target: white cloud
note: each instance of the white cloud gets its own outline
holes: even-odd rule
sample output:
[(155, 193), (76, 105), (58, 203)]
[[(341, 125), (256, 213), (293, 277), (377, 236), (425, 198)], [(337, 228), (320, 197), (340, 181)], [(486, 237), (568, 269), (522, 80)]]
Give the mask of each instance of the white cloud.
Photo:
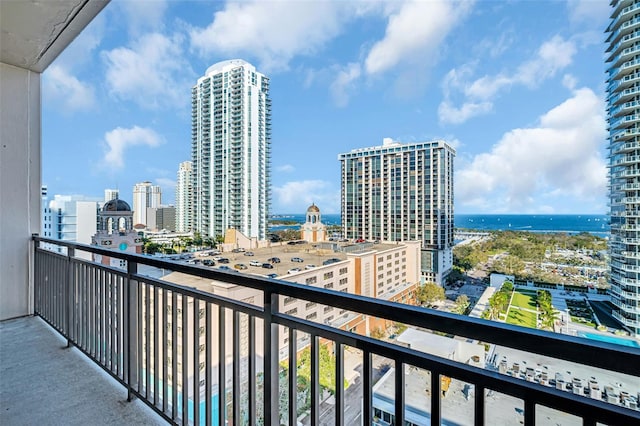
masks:
[(568, 88), (569, 90), (573, 90), (576, 88), (577, 82), (577, 78), (574, 76), (570, 74), (565, 74), (563, 77), (562, 83), (564, 87)]
[(611, 13), (611, 8), (608, 1), (602, 0), (568, 0), (567, 5), (571, 22), (584, 22), (597, 24), (599, 29), (604, 28), (604, 23), (606, 23)]
[(462, 106), (458, 108), (452, 105), (449, 101), (445, 100), (438, 106), (438, 115), (440, 122), (445, 123), (459, 124), (465, 122), (470, 118), (478, 115), (482, 115), (492, 111), (494, 105), (490, 102), (480, 102), (476, 103), (472, 102), (465, 102)]
[(566, 205), (578, 205), (582, 203), (602, 204), (606, 194), (606, 166), (601, 154), (601, 147), (606, 139), (606, 126), (603, 101), (590, 89), (584, 88), (575, 91), (572, 97), (540, 117), (538, 127), (515, 129), (505, 134), (490, 152), (477, 155), (456, 173), (456, 203), (481, 211), (540, 212), (550, 199), (561, 197)]
[(293, 165), (289, 164), (285, 164), (283, 165), (275, 167), (276, 171), (284, 173), (290, 173), (294, 171), (295, 171), (295, 167)]
[(268, 72), (287, 69), (290, 60), (297, 55), (308, 55), (317, 52), (324, 44), (338, 35), (344, 22), (360, 13), (366, 12), (347, 2), (311, 1), (264, 1), (253, 0), (244, 2), (228, 2), (223, 10), (215, 13), (213, 21), (205, 28), (193, 28), (190, 32), (191, 46), (206, 58), (216, 55), (247, 55), (257, 58), (261, 69)]
[(356, 62), (357, 63), (350, 63), (346, 66), (338, 71), (335, 79), (329, 88), (334, 101), (337, 106), (342, 107), (346, 106), (349, 100), (350, 94), (355, 88), (355, 81), (361, 76), (361, 68), (360, 64)]
[(172, 179), (163, 177), (156, 177), (155, 181), (157, 185), (161, 186), (162, 190), (163, 198), (163, 202), (167, 195), (170, 196), (175, 193), (176, 181)]
[(292, 181), (284, 183), (282, 186), (274, 186), (273, 191), (275, 198), (275, 210), (283, 213), (290, 212), (302, 212), (310, 205), (314, 203), (320, 207), (323, 212), (327, 213), (340, 212), (340, 196), (339, 189), (334, 188), (330, 182), (321, 180), (305, 180), (303, 181)]
[(119, 1), (116, 3), (120, 8), (125, 16), (127, 23), (129, 34), (135, 36), (151, 31), (158, 31), (162, 29), (164, 16), (168, 6), (167, 1), (163, 0), (139, 0), (133, 1), (127, 0), (125, 1)]
[(119, 99), (133, 101), (143, 108), (152, 109), (177, 107), (186, 105), (187, 99), (183, 94), (188, 93), (192, 82), (193, 72), (188, 62), (184, 57), (182, 47), (183, 39), (178, 33), (170, 37), (159, 33), (151, 33), (143, 36), (134, 42), (131, 47), (121, 47), (108, 51), (103, 51), (103, 58), (106, 64), (106, 82), (111, 94)]
[(89, 83), (82, 82), (68, 72), (62, 67), (58, 65), (51, 65), (43, 75), (43, 95), (46, 103), (50, 105), (54, 104), (58, 110), (68, 113), (80, 110), (85, 110), (94, 108), (96, 104), (94, 89)]
[[(553, 77), (559, 72), (570, 65), (577, 50), (574, 41), (566, 40), (559, 36), (555, 36), (542, 44), (533, 58), (520, 64), (517, 68), (510, 73), (504, 72), (494, 75), (485, 75), (473, 81), (468, 81), (476, 64), (467, 64), (458, 69), (452, 69), (443, 80), (443, 88), (444, 98), (439, 108), (440, 123), (450, 123), (459, 124), (475, 116), (488, 113), (492, 110), (494, 98), (504, 89), (517, 85), (522, 85), (529, 88), (534, 88), (538, 86), (544, 81)], [(461, 92), (465, 99), (461, 107), (452, 106), (452, 98), (455, 92)]]
[(455, 25), (467, 15), (473, 3), (472, 1), (463, 1), (455, 2), (440, 0), (436, 1), (405, 1), (398, 10), (390, 15), (384, 38), (376, 43), (369, 52), (365, 62), (365, 69), (368, 74), (378, 74), (389, 70), (403, 62), (414, 63), (422, 63), (429, 58)]
[(142, 146), (155, 147), (160, 145), (163, 141), (162, 137), (153, 130), (148, 128), (143, 128), (136, 126), (130, 128), (124, 128), (118, 127), (106, 133), (104, 139), (107, 150), (104, 157), (105, 168), (114, 169), (122, 169), (124, 165), (124, 153), (129, 147), (136, 146)]

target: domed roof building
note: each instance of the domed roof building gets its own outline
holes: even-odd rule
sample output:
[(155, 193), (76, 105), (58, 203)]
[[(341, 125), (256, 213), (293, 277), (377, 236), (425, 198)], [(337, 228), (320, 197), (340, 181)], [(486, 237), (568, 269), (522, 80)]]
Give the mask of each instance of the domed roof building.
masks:
[[(98, 214), (98, 228), (96, 233), (92, 238), (92, 245), (96, 245), (102, 248), (107, 248), (129, 253), (142, 253), (142, 240), (133, 226), (133, 212), (129, 204), (123, 200), (116, 198), (105, 203)], [(124, 267), (127, 263), (120, 259), (107, 256), (94, 255), (95, 260), (103, 264), (118, 267)]]
[(301, 239), (311, 242), (318, 242), (326, 240), (326, 226), (321, 221), (321, 215), (320, 210), (313, 202), (312, 205), (308, 207), (306, 214), (306, 221), (301, 228)]
[(131, 209), (128, 203), (123, 200), (117, 198), (109, 201), (104, 204), (102, 208), (102, 212), (115, 212), (119, 211), (124, 212), (131, 212)]

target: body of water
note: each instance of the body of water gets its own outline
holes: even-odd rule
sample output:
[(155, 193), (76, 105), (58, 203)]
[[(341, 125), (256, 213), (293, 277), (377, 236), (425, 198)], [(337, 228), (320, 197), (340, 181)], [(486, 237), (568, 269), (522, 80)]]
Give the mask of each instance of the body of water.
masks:
[[(494, 230), (506, 230), (540, 232), (561, 232), (574, 233), (587, 232), (602, 237), (607, 237), (609, 233), (609, 221), (607, 215), (494, 215), (472, 214), (460, 214), (455, 216), (455, 227), (459, 228), (489, 231)], [(285, 229), (298, 226), (305, 221), (305, 214), (282, 214), (273, 216), (271, 220), (281, 220), (294, 221), (298, 224), (289, 226), (280, 225), (272, 227), (272, 231)], [(341, 225), (341, 214), (322, 214), (322, 222), (328, 225)]]
[(640, 348), (640, 344), (633, 340), (612, 336), (593, 333), (579, 332), (577, 336), (597, 341), (611, 343), (636, 348)]

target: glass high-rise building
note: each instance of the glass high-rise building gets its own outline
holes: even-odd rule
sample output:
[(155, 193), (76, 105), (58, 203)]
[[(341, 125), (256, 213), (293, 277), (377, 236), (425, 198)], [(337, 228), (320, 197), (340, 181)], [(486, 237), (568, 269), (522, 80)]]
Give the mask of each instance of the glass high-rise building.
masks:
[(453, 172), (454, 149), (442, 141), (436, 141), (404, 144), (385, 139), (382, 146), (358, 149), (339, 155), (341, 163), (341, 207), (343, 232), (347, 238), (356, 239), (390, 241), (421, 241), (421, 274), (424, 280), (441, 283), (451, 270), (453, 262), (452, 250), (454, 239)]
[(266, 239), (270, 201), (270, 154), (271, 132), (271, 101), (269, 95), (269, 79), (257, 71), (254, 66), (242, 60), (229, 60), (211, 66), (192, 89), (192, 173), (193, 179), (192, 222), (193, 230), (199, 232), (204, 236), (223, 236), (228, 228), (234, 228), (249, 237)]
[(191, 161), (186, 161), (179, 164), (179, 168), (177, 174), (177, 178), (175, 198), (175, 230), (178, 232), (187, 232), (191, 231), (191, 217), (192, 213), (191, 208), (192, 194), (193, 196), (192, 185), (192, 165)]
[(607, 92), (610, 160), (609, 175), (611, 231), (610, 248), (610, 289), (612, 301), (615, 306), (613, 316), (632, 330), (636, 336), (640, 334), (640, 139), (640, 0), (611, 0), (613, 10), (610, 23), (606, 31), (608, 35), (606, 58), (608, 66)]

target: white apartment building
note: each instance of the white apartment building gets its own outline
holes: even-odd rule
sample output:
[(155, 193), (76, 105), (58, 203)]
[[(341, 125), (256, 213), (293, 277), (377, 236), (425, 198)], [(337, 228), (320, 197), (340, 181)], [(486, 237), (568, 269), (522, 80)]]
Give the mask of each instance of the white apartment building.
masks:
[(144, 224), (145, 229), (147, 226), (147, 208), (157, 208), (161, 207), (161, 188), (157, 185), (153, 185), (148, 181), (135, 184), (133, 188), (133, 211), (134, 227), (139, 227)]
[(117, 189), (105, 189), (104, 192), (104, 201), (105, 203), (110, 201), (114, 199), (118, 199), (119, 197), (119, 190)]
[(191, 207), (192, 191), (192, 161), (186, 161), (179, 164), (177, 175), (177, 181), (175, 193), (175, 219), (176, 223), (175, 228), (176, 232), (187, 232), (191, 231), (191, 219), (192, 211)]
[(96, 233), (98, 217), (99, 202), (83, 196), (73, 195), (55, 195), (53, 199), (48, 203), (48, 207), (44, 207), (44, 213), (42, 226), (44, 231), (42, 235), (55, 239), (66, 241), (70, 241), (87, 244), (91, 244), (91, 237)]
[(421, 241), (422, 247), (421, 255), (422, 275), (423, 280), (441, 284), (453, 267), (454, 219), (453, 194), (453, 161), (456, 151), (443, 141), (436, 141), (402, 144), (385, 137), (383, 145), (353, 150), (338, 157), (341, 162), (341, 207), (343, 232), (346, 238), (388, 241)]
[(254, 66), (242, 60), (229, 60), (211, 66), (192, 89), (192, 173), (193, 179), (192, 230), (211, 237), (223, 236), (228, 228), (237, 229), (245, 235), (262, 240), (266, 238), (270, 200), (271, 101), (269, 97), (269, 78), (255, 70)]
[(640, 1), (624, 0), (611, 0), (612, 10), (611, 21), (606, 31), (608, 35), (607, 40), (606, 61), (608, 66), (607, 95), (610, 162), (609, 173), (611, 237), (609, 242), (610, 260), (609, 267), (612, 302), (615, 306), (613, 316), (632, 331), (636, 336), (640, 336), (640, 149), (640, 62), (638, 58), (640, 51)]

